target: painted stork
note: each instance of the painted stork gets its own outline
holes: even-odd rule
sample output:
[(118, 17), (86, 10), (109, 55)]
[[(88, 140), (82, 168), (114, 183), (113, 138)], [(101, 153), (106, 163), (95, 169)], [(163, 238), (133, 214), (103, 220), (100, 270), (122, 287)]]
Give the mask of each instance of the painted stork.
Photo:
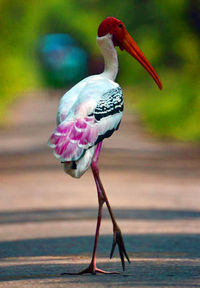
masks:
[(123, 97), (121, 87), (115, 81), (118, 71), (118, 59), (115, 47), (118, 46), (121, 50), (125, 50), (138, 61), (148, 72), (153, 78), (160, 89), (162, 89), (162, 84), (156, 72), (125, 28), (123, 22), (113, 17), (106, 17), (99, 26), (98, 30), (97, 43), (103, 55), (105, 66), (103, 73), (85, 78), (69, 90), (61, 99), (58, 110), (57, 119), (57, 127), (51, 136), (48, 143), (50, 147), (54, 149), (54, 155), (63, 163), (65, 172), (73, 177), (77, 178), (81, 177), (88, 168), (91, 167), (96, 185), (99, 205), (95, 238), (91, 262), (87, 268), (77, 273), (62, 273), (65, 274), (74, 274), (79, 275), (87, 273), (118, 273), (116, 272), (107, 272), (96, 267), (96, 253), (102, 214), (102, 207), (105, 202), (111, 218), (113, 226), (113, 242), (110, 254), (111, 259), (117, 244), (120, 256), (123, 270), (125, 270), (125, 262), (124, 257), (130, 263), (125, 247), (121, 231), (116, 221), (101, 181), (99, 176), (98, 159), (103, 140), (111, 136), (119, 127), (122, 116), (123, 108)]

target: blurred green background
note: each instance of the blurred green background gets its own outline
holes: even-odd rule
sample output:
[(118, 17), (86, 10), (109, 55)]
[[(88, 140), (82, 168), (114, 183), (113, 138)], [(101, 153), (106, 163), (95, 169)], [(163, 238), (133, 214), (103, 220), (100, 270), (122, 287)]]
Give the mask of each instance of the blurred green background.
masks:
[(138, 112), (141, 120), (145, 125), (146, 129), (157, 137), (173, 138), (185, 141), (200, 141), (200, 85), (199, 74), (200, 44), (200, 5), (198, 0), (167, 0), (163, 1), (157, 0), (128, 0), (124, 1), (118, 0), (103, 1), (99, 0), (49, 0), (45, 1), (23, 0), (0, 0), (0, 36), (1, 40), (0, 51), (0, 122), (3, 126), (7, 120), (7, 111), (20, 95), (24, 92), (49, 87), (41, 75), (41, 68), (37, 54), (38, 40), (47, 33), (68, 33), (74, 37), (93, 59), (99, 59), (99, 51), (95, 41), (98, 25), (105, 17), (110, 16), (118, 18), (124, 22), (127, 29), (158, 73), (163, 83), (164, 90), (160, 92), (152, 80), (140, 65), (127, 54), (119, 51), (120, 71), (117, 80), (124, 89), (126, 106), (129, 110)]

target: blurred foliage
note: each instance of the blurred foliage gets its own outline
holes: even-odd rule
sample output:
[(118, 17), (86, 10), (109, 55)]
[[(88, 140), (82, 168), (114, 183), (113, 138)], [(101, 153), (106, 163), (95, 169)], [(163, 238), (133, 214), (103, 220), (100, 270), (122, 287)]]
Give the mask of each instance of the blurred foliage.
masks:
[(7, 109), (14, 99), (24, 91), (45, 86), (42, 82), (36, 52), (39, 38), (47, 33), (69, 33), (87, 50), (92, 57), (96, 57), (99, 53), (95, 38), (98, 25), (106, 16), (113, 16), (122, 20), (126, 25), (127, 29), (134, 38), (157, 71), (163, 83), (164, 88), (161, 93), (142, 67), (127, 54), (119, 51), (120, 71), (117, 81), (124, 87), (128, 87), (125, 100), (129, 109), (137, 109), (149, 130), (155, 134), (164, 137), (172, 137), (183, 140), (194, 141), (200, 141), (200, 87), (199, 74), (197, 69), (200, 56), (199, 23), (200, 6), (198, 0), (168, 0), (164, 1), (154, 0), (128, 0), (124, 1), (116, 0), (107, 1), (103, 0), (50, 0), (46, 1), (22, 0), (0, 0), (0, 33), (1, 37), (0, 54), (1, 67), (0, 72), (0, 122), (4, 120)]

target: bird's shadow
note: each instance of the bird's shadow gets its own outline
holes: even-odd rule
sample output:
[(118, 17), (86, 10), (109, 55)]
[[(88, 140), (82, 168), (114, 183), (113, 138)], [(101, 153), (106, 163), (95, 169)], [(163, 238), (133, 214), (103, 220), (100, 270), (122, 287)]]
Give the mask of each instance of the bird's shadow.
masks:
[[(126, 286), (130, 286), (133, 281), (139, 285), (145, 285), (145, 287), (156, 285), (165, 285), (169, 284), (175, 287), (179, 287), (180, 281), (185, 282), (185, 287), (190, 287), (192, 281), (200, 276), (200, 263), (194, 260), (200, 257), (199, 247), (200, 243), (200, 234), (195, 234), (191, 235), (185, 234), (144, 234), (142, 235), (126, 235), (124, 239), (132, 261), (130, 265), (126, 264), (127, 270), (126, 274), (114, 275), (109, 277), (105, 275), (107, 281), (113, 285), (116, 283)], [(79, 271), (87, 265), (86, 263), (90, 256), (93, 243), (93, 236), (80, 236), (78, 237), (64, 237), (8, 241), (0, 242), (0, 253), (3, 266), (0, 272), (0, 281), (8, 281), (30, 279), (51, 279), (59, 278), (60, 283), (78, 283), (80, 277), (72, 276), (59, 276), (63, 272), (70, 272)], [(112, 235), (103, 235), (100, 239), (98, 249), (98, 259), (104, 259), (100, 261), (99, 268), (110, 270), (121, 271), (121, 266), (119, 260), (111, 262), (105, 259), (108, 255), (111, 247), (112, 239)], [(92, 277), (86, 276), (89, 283), (101, 282), (103, 277)], [(63, 259), (66, 254), (66, 263)], [(189, 262), (193, 259), (193, 263)], [(180, 259), (177, 262), (176, 258)], [(81, 259), (85, 260), (82, 263)]]
[[(129, 234), (124, 236), (124, 241), (131, 257), (147, 258), (177, 258), (175, 257), (184, 258), (196, 258), (200, 257), (200, 253), (199, 249), (200, 245), (200, 234)], [(0, 241), (0, 259), (7, 258), (5, 259), (20, 257), (31, 257), (50, 256), (77, 255), (87, 256), (91, 254), (94, 238), (93, 236), (73, 236), (69, 237), (64, 237), (40, 238), (10, 241)], [(100, 257), (108, 257), (112, 244), (112, 235), (101, 235), (98, 247)]]
[[(87, 283), (94, 283), (106, 282), (107, 286), (111, 285), (132, 287), (134, 282), (135, 285), (148, 287), (155, 286), (165, 286), (180, 287), (180, 282), (185, 287), (193, 287), (193, 280), (199, 279), (200, 273), (200, 264), (198, 260), (200, 257), (200, 234), (129, 234), (124, 236), (124, 239), (127, 251), (132, 261), (130, 265), (126, 264), (127, 270), (125, 274), (113, 275), (101, 275), (102, 277), (93, 277), (85, 275)], [(42, 279), (53, 285), (55, 278), (62, 284), (79, 283), (81, 277), (69, 276), (59, 276), (63, 272), (70, 272), (79, 271), (85, 267), (89, 262), (92, 250), (94, 238), (93, 236), (77, 236), (75, 237), (61, 237), (26, 239), (7, 241), (0, 241), (0, 262), (2, 263), (0, 271), (0, 281), (11, 281), (29, 279)], [(95, 219), (97, 213), (96, 209), (90, 208), (58, 209), (13, 211), (0, 212), (0, 224), (5, 225), (33, 222)], [(163, 210), (123, 209), (114, 209), (118, 219), (124, 219), (165, 220), (170, 221), (176, 219), (191, 219), (200, 218), (200, 213), (197, 211)], [(102, 235), (99, 240), (97, 259), (100, 268), (108, 270), (122, 271), (119, 259), (118, 251), (115, 252), (115, 261), (109, 261), (109, 254), (112, 244), (112, 235)], [(105, 213), (104, 218), (110, 217)]]
[[(22, 223), (37, 222), (62, 221), (66, 220), (67, 221), (77, 220), (79, 221), (83, 220), (96, 219), (97, 213), (97, 208), (87, 207), (74, 207), (73, 209), (65, 208), (43, 209), (24, 210), (16, 211), (11, 210), (11, 211), (0, 212), (0, 225), (4, 225)], [(154, 220), (161, 220), (194, 219), (200, 219), (200, 211), (194, 210), (153, 209), (145, 209), (119, 208), (115, 207), (114, 211), (116, 218), (120, 220), (125, 219)], [(104, 219), (111, 219), (106, 209), (104, 209)]]
[[(51, 285), (55, 285), (55, 281), (61, 285), (80, 284), (80, 282), (88, 283), (94, 285), (93, 287), (99, 283), (103, 285), (102, 287), (107, 287), (111, 285), (113, 287), (135, 287), (133, 286), (141, 287), (157, 287), (155, 286), (164, 287), (199, 287), (198, 283), (199, 277), (199, 264), (194, 264), (190, 266), (186, 263), (178, 262), (173, 265), (169, 262), (158, 264), (152, 261), (146, 262), (144, 260), (131, 263), (132, 267), (128, 267), (127, 272), (122, 272), (116, 275), (102, 275), (98, 274), (95, 278), (93, 275), (87, 274), (80, 276), (67, 275), (61, 276), (61, 272), (76, 272), (86, 268), (86, 264), (58, 264), (54, 265), (46, 263), (40, 264), (26, 264), (6, 267), (7, 273), (10, 276), (4, 276), (0, 278), (0, 282), (23, 280), (39, 280), (41, 283), (47, 281), (49, 287)], [(109, 271), (115, 270), (120, 271), (119, 262), (111, 263), (102, 261), (99, 267)], [(79, 278), (82, 277), (82, 281)]]

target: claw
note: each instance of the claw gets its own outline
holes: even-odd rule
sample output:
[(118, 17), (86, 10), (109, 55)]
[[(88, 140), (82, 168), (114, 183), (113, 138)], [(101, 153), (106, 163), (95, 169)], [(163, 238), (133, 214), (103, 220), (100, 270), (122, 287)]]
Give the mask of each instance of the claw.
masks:
[(78, 275), (89, 274), (87, 273), (95, 275), (98, 273), (103, 274), (120, 274), (119, 272), (113, 271), (106, 271), (98, 268), (92, 263), (88, 266), (89, 267), (79, 272), (66, 272), (61, 274), (61, 276), (66, 275)]
[(110, 254), (110, 260), (113, 256), (114, 251), (117, 243), (119, 251), (119, 252), (122, 265), (123, 271), (125, 270), (125, 264), (124, 255), (129, 263), (130, 263), (130, 260), (126, 251), (123, 239), (122, 234), (119, 228), (117, 227), (118, 228), (114, 229), (113, 240), (112, 246)]

